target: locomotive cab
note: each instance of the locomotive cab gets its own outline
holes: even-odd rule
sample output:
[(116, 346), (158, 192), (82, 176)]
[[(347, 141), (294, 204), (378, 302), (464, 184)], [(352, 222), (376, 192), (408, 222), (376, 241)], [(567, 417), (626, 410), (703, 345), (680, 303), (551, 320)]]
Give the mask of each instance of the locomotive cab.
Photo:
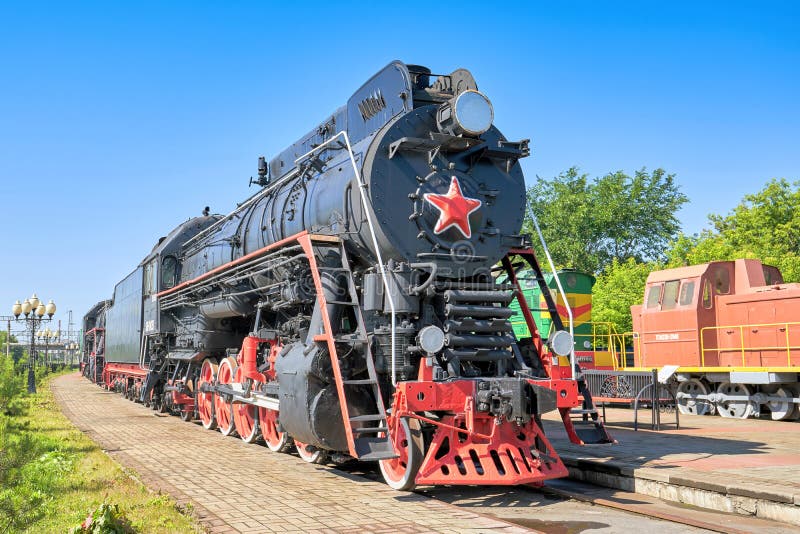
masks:
[[(636, 346), (636, 363), (637, 367), (672, 365), (696, 367), (725, 367), (750, 366), (761, 367), (785, 363), (788, 347), (782, 348), (780, 327), (786, 322), (790, 323), (799, 316), (792, 299), (786, 300), (799, 286), (795, 284), (782, 284), (783, 279), (778, 269), (755, 260), (740, 259), (658, 271), (649, 274), (645, 289), (644, 304), (631, 307), (635, 331), (640, 335)], [(753, 328), (743, 328), (738, 325), (754, 325)]]

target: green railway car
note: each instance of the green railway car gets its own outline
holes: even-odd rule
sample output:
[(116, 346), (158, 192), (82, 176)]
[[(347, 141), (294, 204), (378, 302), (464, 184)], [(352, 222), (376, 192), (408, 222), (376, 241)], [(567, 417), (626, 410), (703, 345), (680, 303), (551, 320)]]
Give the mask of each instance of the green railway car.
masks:
[[(592, 304), (592, 288), (595, 282), (595, 276), (571, 269), (557, 271), (573, 314), (573, 325), (577, 350), (584, 350), (592, 338), (591, 308)], [(517, 275), (525, 298), (533, 316), (534, 321), (542, 336), (546, 340), (552, 328), (552, 319), (532, 270), (522, 270)], [(517, 338), (530, 337), (530, 333), (520, 309), (519, 302), (515, 300), (510, 307), (515, 313), (511, 319), (512, 327)], [(568, 315), (563, 300), (558, 293), (556, 282), (552, 273), (547, 273), (544, 278), (557, 304), (557, 309), (565, 326), (568, 326)]]

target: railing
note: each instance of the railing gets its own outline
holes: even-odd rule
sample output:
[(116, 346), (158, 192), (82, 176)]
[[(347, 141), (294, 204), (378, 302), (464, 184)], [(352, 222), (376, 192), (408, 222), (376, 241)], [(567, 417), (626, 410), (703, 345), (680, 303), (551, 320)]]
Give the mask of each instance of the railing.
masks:
[[(703, 327), (700, 332), (701, 365), (705, 367), (706, 352), (716, 352), (719, 356), (720, 352), (741, 352), (742, 366), (746, 366), (746, 356), (748, 352), (773, 351), (786, 351), (787, 367), (792, 367), (792, 351), (800, 351), (800, 345), (791, 346), (790, 329), (795, 327), (795, 335), (800, 335), (800, 322), (783, 322), (781, 323), (748, 324), (742, 325)], [(781, 337), (785, 343), (775, 346), (748, 346), (745, 342), (745, 329), (751, 329), (751, 333), (756, 333), (763, 328), (775, 328), (776, 340)], [(724, 331), (728, 334), (732, 334), (738, 331), (739, 346), (711, 347), (705, 347), (705, 332), (710, 331)], [(717, 335), (715, 337), (715, 344), (720, 345)]]
[[(589, 341), (591, 348), (586, 350), (592, 350), (596, 354), (599, 352), (608, 352), (614, 370), (625, 369), (628, 367), (628, 356), (633, 357), (636, 352), (633, 346), (639, 343), (639, 337), (637, 333), (633, 332), (618, 333), (614, 324), (609, 322), (591, 322), (592, 334), (576, 334), (576, 340), (579, 350), (584, 344), (578, 340)], [(597, 361), (597, 356), (595, 356), (595, 364)]]
[(680, 428), (679, 417), (676, 398), (670, 389), (666, 384), (659, 381), (659, 374), (657, 369), (632, 371), (624, 370), (583, 370), (583, 377), (594, 401), (602, 405), (604, 412), (606, 404), (630, 404), (634, 412), (634, 430), (638, 430), (638, 411), (642, 402), (649, 403), (651, 410), (651, 423), (653, 430), (660, 430), (662, 422), (660, 412), (664, 410), (675, 411), (675, 422), (676, 428)]
[(570, 353), (570, 376), (573, 381), (576, 377), (576, 358), (574, 346), (573, 312), (567, 300), (566, 293), (563, 288), (555, 266), (536, 217), (531, 206), (529, 204), (528, 212), (536, 230), (557, 287), (559, 294), (563, 300), (564, 306), (567, 312), (569, 327), (569, 333), (573, 340), (573, 347)]
[(327, 147), (340, 138), (344, 141), (340, 143), (341, 148), (346, 149), (353, 171), (359, 182), (359, 192), (371, 239), (377, 259), (377, 265), (383, 284), (385, 292), (385, 297), (390, 307), (391, 325), (390, 337), (391, 341), (391, 368), (392, 384), (397, 385), (396, 374), (396, 307), (390, 289), (381, 252), (378, 243), (374, 224), (371, 213), (371, 205), (366, 192), (368, 187), (361, 172), (358, 167), (347, 132), (343, 130), (337, 133), (327, 140), (295, 160), (296, 166), (302, 160)]

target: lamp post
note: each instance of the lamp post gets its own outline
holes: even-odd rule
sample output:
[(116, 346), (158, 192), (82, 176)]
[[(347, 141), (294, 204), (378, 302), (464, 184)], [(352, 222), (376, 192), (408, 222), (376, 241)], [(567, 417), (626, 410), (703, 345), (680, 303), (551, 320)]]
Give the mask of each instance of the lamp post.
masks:
[[(76, 344), (72, 341), (68, 341), (65, 345), (64, 364), (70, 368), (72, 368), (74, 360), (74, 356), (76, 348)], [(67, 354), (69, 357), (69, 362), (67, 365)]]
[[(56, 367), (58, 364), (59, 352), (57, 348), (58, 344), (60, 340), (60, 329), (55, 331), (51, 331), (50, 336), (50, 342), (53, 346), (53, 354), (52, 358), (48, 359), (48, 362), (52, 371), (54, 372)], [(46, 357), (47, 355), (47, 347), (46, 349)]]
[(35, 373), (34, 369), (35, 365), (35, 346), (37, 334), (37, 328), (43, 323), (51, 320), (56, 311), (56, 306), (52, 299), (46, 305), (40, 301), (35, 293), (30, 298), (21, 303), (18, 299), (12, 307), (12, 313), (16, 321), (21, 321), (25, 323), (30, 333), (30, 343), (28, 363), (28, 372), (27, 389), (28, 393), (36, 393)]
[(43, 363), (45, 367), (51, 367), (49, 352), (49, 345), (51, 340), (54, 336), (54, 332), (50, 331), (49, 327), (38, 332), (38, 335), (40, 342), (44, 342), (45, 349), (43, 361), (40, 362), (40, 366)]

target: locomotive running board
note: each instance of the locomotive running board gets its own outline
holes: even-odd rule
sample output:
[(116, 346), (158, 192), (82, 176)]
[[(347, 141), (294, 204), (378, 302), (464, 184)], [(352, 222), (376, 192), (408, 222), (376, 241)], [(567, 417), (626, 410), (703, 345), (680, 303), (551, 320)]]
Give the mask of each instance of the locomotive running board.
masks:
[[(339, 238), (304, 235), (297, 238), (308, 260), (316, 290), (317, 306), (320, 312), (324, 331), (314, 336), (314, 341), (326, 345), (330, 356), (350, 455), (363, 461), (375, 461), (397, 457), (386, 423), (386, 414), (379, 386), (372, 353), (344, 243)], [(346, 277), (348, 289), (346, 296), (349, 300), (336, 301), (335, 304), (352, 307), (357, 322), (356, 337), (349, 340), (364, 347), (368, 375), (368, 379), (348, 380), (343, 377), (336, 348), (336, 342), (331, 319), (327, 312), (329, 302), (326, 298), (322, 283), (321, 271), (336, 271)], [(347, 400), (347, 389), (354, 387), (369, 387), (375, 400), (374, 413), (351, 416)], [(341, 259), (341, 267), (319, 266), (314, 252), (323, 248), (336, 249)]]

